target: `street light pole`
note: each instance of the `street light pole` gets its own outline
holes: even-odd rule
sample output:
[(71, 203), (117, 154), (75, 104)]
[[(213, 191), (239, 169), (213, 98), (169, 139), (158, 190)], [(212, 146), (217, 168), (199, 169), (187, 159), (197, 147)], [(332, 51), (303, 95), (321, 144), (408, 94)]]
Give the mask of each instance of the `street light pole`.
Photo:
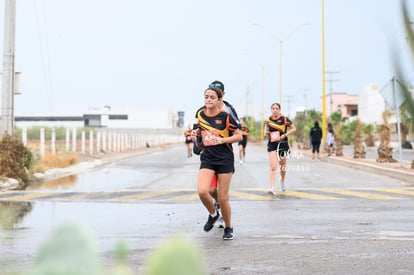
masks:
[(322, 1), (322, 54), (322, 140), (323, 148), (325, 148), (326, 142), (327, 123), (326, 114), (326, 101), (325, 96), (326, 98), (326, 93), (325, 66), (325, 19), (324, 0), (320, 0)]
[(254, 58), (251, 54), (247, 53), (242, 53), (245, 55), (249, 56), (254, 59), (256, 64), (261, 68), (261, 113), (260, 132), (260, 139), (261, 143), (263, 142), (264, 138), (264, 85), (265, 67), (261, 63), (257, 62), (256, 58)]
[(261, 88), (261, 112), (260, 135), (260, 142), (263, 143), (264, 137), (264, 66), (262, 65), (260, 65), (261, 69), (261, 75), (262, 79)]
[(252, 25), (258, 27), (262, 29), (270, 35), (279, 45), (279, 103), (282, 104), (282, 79), (283, 73), (282, 75), (283, 67), (282, 57), (283, 47), (283, 43), (287, 41), (291, 36), (302, 28), (302, 27), (310, 25), (311, 24), (307, 22), (299, 25), (292, 29), (283, 39), (279, 39), (269, 30), (262, 25), (257, 23), (253, 23)]
[(281, 105), (282, 103), (282, 66), (282, 57), (283, 41), (281, 40), (279, 40), (279, 101)]

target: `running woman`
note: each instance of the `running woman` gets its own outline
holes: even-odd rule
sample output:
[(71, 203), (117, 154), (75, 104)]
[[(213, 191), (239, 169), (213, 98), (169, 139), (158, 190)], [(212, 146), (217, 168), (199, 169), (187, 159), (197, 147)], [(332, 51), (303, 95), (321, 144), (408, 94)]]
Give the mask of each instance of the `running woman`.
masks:
[(201, 201), (209, 213), (208, 219), (204, 227), (204, 231), (208, 232), (213, 228), (215, 223), (220, 218), (220, 213), (216, 209), (210, 191), (211, 183), (216, 173), (218, 178), (217, 197), (225, 223), (223, 238), (225, 240), (231, 240), (234, 238), (231, 220), (231, 207), (229, 201), (229, 192), (231, 179), (235, 170), (234, 165), (234, 155), (232, 147), (232, 143), (242, 140), (242, 135), (240, 129), (238, 129), (238, 121), (235, 121), (229, 113), (221, 108), (221, 102), (223, 94), (221, 90), (215, 87), (209, 87), (204, 92), (204, 98), (205, 108), (197, 112), (198, 128), (202, 137), (204, 149), (200, 156), (200, 167), (198, 179), (198, 194)]
[(191, 125), (188, 125), (188, 126), (187, 130), (184, 131), (185, 141), (185, 143), (187, 151), (187, 156), (188, 158), (192, 157), (192, 150), (193, 152), (192, 143), (193, 145), (192, 132)]
[[(238, 124), (238, 128), (241, 129), (240, 122), (236, 111), (234, 107), (227, 101), (223, 99), (225, 94), (224, 83), (220, 81), (216, 80), (209, 84), (209, 88), (217, 88), (221, 90), (222, 92), (222, 97), (220, 101), (220, 105), (223, 110), (227, 111)], [(220, 209), (220, 204), (218, 203), (217, 194), (217, 185), (218, 179), (216, 174), (215, 176), (212, 180), (210, 187), (210, 194), (214, 199), (215, 203), (214, 204), (217, 211), (221, 210)], [(197, 124), (198, 122), (197, 117), (197, 113), (201, 110), (205, 108), (205, 106), (201, 106), (197, 111), (195, 116), (196, 120), (193, 129), (197, 129)], [(224, 222), (223, 217), (220, 217), (218, 225), (219, 228), (224, 228)]]
[(241, 166), (244, 163), (246, 154), (246, 149), (249, 132), (249, 129), (245, 123), (244, 119), (242, 118), (241, 117), (240, 121), (243, 138), (238, 144), (239, 150), (239, 158)]
[(275, 189), (277, 173), (278, 169), (280, 172), (281, 191), (286, 191), (285, 175), (286, 177), (286, 161), (290, 151), (289, 147), (288, 136), (292, 134), (296, 131), (296, 128), (288, 117), (281, 114), (281, 107), (279, 103), (273, 103), (271, 106), (271, 115), (266, 119), (265, 128), (265, 132), (268, 136), (267, 153), (268, 151), (270, 166), (270, 188), (268, 193), (275, 196)]

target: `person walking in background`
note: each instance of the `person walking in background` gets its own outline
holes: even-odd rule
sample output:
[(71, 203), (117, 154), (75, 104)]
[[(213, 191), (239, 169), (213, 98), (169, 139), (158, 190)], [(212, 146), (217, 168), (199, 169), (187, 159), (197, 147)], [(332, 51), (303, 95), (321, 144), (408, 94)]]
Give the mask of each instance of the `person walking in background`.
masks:
[(318, 121), (315, 121), (314, 124), (313, 129), (312, 127), (310, 131), (310, 135), (312, 150), (312, 159), (316, 159), (315, 158), (316, 155), (317, 159), (320, 159), (320, 148), (322, 137), (322, 130), (320, 126)]
[(249, 128), (247, 127), (243, 118), (242, 119), (241, 117), (240, 122), (242, 133), (243, 140), (238, 143), (239, 152), (239, 156), (240, 164), (243, 164), (245, 160), (246, 153), (246, 149), (248, 138), (249, 132)]
[(205, 107), (196, 113), (198, 129), (201, 135), (204, 147), (203, 151), (200, 155), (200, 166), (198, 178), (198, 194), (201, 201), (209, 213), (208, 219), (204, 227), (204, 231), (208, 232), (213, 228), (215, 223), (220, 218), (220, 212), (216, 210), (210, 191), (211, 183), (217, 173), (218, 180), (217, 197), (224, 220), (225, 225), (223, 237), (224, 240), (231, 240), (234, 238), (231, 220), (231, 207), (229, 201), (229, 191), (232, 176), (235, 170), (234, 165), (234, 155), (232, 147), (232, 143), (242, 140), (242, 135), (239, 126), (239, 122), (234, 119), (229, 113), (221, 108), (222, 90), (216, 87), (209, 87), (204, 92), (204, 99)]
[(328, 129), (327, 140), (326, 140), (329, 151), (328, 156), (332, 156), (333, 155), (334, 147), (334, 133), (332, 127), (328, 127)]
[(269, 156), (270, 168), (270, 188), (268, 194), (275, 195), (275, 190), (277, 171), (278, 169), (280, 172), (281, 191), (286, 191), (286, 184), (285, 180), (286, 174), (286, 161), (290, 151), (289, 147), (288, 136), (292, 134), (296, 131), (296, 128), (289, 118), (281, 114), (281, 107), (279, 103), (273, 103), (271, 106), (271, 115), (266, 119), (265, 126), (265, 133), (268, 137), (267, 151)]
[(192, 144), (193, 144), (192, 131), (191, 125), (188, 125), (188, 126), (187, 130), (184, 131), (185, 141), (186, 146), (187, 150), (187, 156), (188, 158), (192, 157), (192, 149), (193, 151)]
[[(214, 81), (210, 83), (208, 87), (211, 88), (216, 88), (221, 90), (222, 94), (222, 96), (219, 104), (222, 109), (228, 112), (233, 119), (238, 122), (238, 128), (241, 129), (240, 122), (237, 113), (235, 109), (229, 102), (224, 100), (225, 91), (223, 82), (216, 80), (214, 80)], [(210, 194), (213, 198), (214, 200), (214, 204), (217, 211), (220, 211), (220, 204), (218, 203), (217, 192), (217, 184), (218, 180), (217, 175), (215, 175), (211, 182), (210, 189)], [(197, 115), (199, 111), (205, 108), (204, 104), (203, 106), (198, 109), (196, 113), (195, 118), (196, 120), (194, 124), (193, 129), (197, 129), (198, 125), (198, 122)], [(218, 225), (219, 228), (224, 228), (224, 221), (223, 217), (220, 217)]]

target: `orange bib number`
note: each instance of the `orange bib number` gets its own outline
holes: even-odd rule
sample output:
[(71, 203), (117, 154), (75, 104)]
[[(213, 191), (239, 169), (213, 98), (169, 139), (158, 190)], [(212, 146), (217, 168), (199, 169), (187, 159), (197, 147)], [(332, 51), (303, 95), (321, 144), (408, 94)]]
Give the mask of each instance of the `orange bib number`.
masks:
[(217, 144), (213, 144), (212, 140), (215, 139), (216, 135), (210, 131), (204, 131), (202, 132), (203, 144), (206, 146), (212, 146)]

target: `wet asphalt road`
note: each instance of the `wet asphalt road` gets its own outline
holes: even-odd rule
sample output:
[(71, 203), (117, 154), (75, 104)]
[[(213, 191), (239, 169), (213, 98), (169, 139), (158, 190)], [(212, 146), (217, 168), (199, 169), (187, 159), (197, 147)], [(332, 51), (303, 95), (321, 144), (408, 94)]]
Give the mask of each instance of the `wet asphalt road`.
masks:
[(38, 248), (54, 228), (67, 221), (76, 221), (91, 230), (104, 262), (108, 267), (114, 263), (114, 248), (117, 241), (122, 240), (129, 244), (129, 263), (135, 274), (144, 274), (144, 266), (150, 254), (163, 239), (183, 234), (191, 238), (201, 252), (207, 264), (206, 274), (410, 274), (414, 272), (414, 191), (403, 182), (390, 178), (307, 158), (299, 152), (294, 153), (288, 163), (288, 191), (274, 196), (267, 195), (268, 181), (268, 165), (267, 154), (264, 147), (248, 144), (246, 164), (240, 165), (236, 161), (236, 172), (233, 178), (231, 198), (235, 239), (231, 241), (222, 241), (223, 230), (215, 228), (207, 234), (201, 229), (208, 215), (197, 198), (196, 185), (198, 158), (186, 158), (184, 145), (116, 162), (87, 173), (57, 181), (50, 182), (22, 194), (10, 193), (0, 193), (0, 212), (13, 206), (20, 215), (12, 224), (4, 224), (0, 230), (1, 252), (0, 266), (5, 270), (16, 270), (24, 274), (32, 265)]

